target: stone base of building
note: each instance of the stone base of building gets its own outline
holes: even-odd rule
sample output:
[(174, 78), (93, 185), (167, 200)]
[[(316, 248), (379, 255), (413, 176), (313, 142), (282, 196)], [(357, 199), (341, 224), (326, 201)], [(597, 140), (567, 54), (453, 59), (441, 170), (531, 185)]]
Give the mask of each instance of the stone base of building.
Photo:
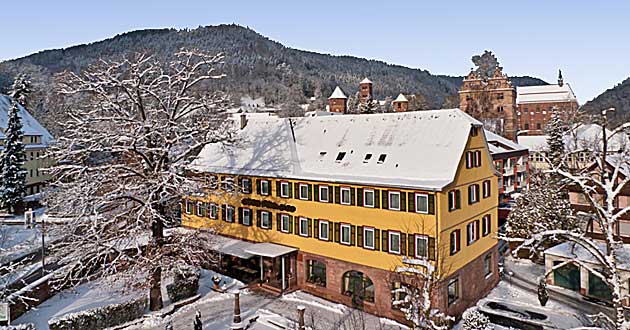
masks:
[[(403, 313), (392, 307), (392, 290), (394, 282), (400, 280), (400, 274), (393, 272), (299, 251), (297, 256), (298, 288), (313, 295), (354, 308), (359, 308), (366, 312), (395, 320), (408, 325)], [(476, 304), (478, 300), (487, 295), (491, 289), (495, 287), (499, 280), (498, 271), (498, 257), (497, 246), (494, 246), (440, 283), (436, 288), (432, 298), (434, 306), (444, 312), (457, 318), (461, 316), (464, 310)], [(357, 303), (356, 297), (344, 293), (344, 274), (352, 271), (360, 272), (370, 279), (374, 286), (374, 302), (364, 301)], [(308, 275), (307, 270), (308, 260), (314, 260), (326, 265), (326, 282), (325, 286), (307, 282)], [(454, 278), (459, 278), (459, 298), (448, 305), (447, 282)], [(491, 253), (492, 263), (492, 273), (486, 276), (484, 270), (484, 258)]]

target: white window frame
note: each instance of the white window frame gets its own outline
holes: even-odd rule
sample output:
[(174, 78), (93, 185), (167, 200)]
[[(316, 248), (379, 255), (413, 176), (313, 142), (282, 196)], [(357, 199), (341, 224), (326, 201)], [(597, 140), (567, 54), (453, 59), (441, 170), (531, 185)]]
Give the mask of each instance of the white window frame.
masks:
[[(341, 187), (340, 190), (340, 204), (345, 205), (351, 205), (351, 189), (348, 187)], [(347, 192), (348, 200), (348, 202), (344, 202), (344, 197), (343, 199), (344, 193), (345, 192)]]
[[(308, 191), (309, 193), (308, 185), (306, 184), (301, 183), (298, 185), (299, 193), (299, 199), (302, 200), (308, 200)], [(306, 188), (306, 196), (303, 196), (302, 193), (303, 188)]]
[[(427, 214), (429, 213), (429, 208), (428, 204), (429, 196), (428, 194), (419, 193), (415, 193), (414, 197), (415, 199), (415, 211), (416, 213)], [(419, 197), (424, 197), (426, 201), (426, 211), (419, 209), (419, 205), (418, 200)]]
[[(271, 228), (271, 213), (267, 211), (261, 211), (261, 227), (265, 229), (267, 229)], [(267, 225), (265, 225), (265, 219), (267, 219)]]
[[(448, 279), (447, 286), (447, 303), (449, 306), (457, 302), (461, 297), (459, 278), (460, 277), (456, 277), (449, 280)], [(453, 301), (449, 301), (449, 290), (451, 286), (451, 285), (455, 285), (455, 291), (457, 294), (454, 300)]]
[[(270, 184), (269, 180), (261, 180), (260, 183), (260, 191), (261, 195), (268, 196), (270, 193)], [(263, 187), (266, 187), (264, 190)]]
[[(252, 184), (251, 183), (251, 179), (249, 178), (243, 178), (241, 181), (241, 189), (243, 193), (251, 193), (251, 188)], [(246, 181), (249, 182), (249, 185), (245, 185)], [(249, 186), (249, 190), (246, 190), (246, 187)]]
[[(330, 224), (328, 221), (324, 221), (320, 220), (319, 223), (318, 233), (319, 235), (319, 239), (326, 241), (329, 241), (330, 239), (329, 235), (330, 236), (329, 232), (330, 228)], [(324, 225), (326, 226), (326, 230), (322, 230), (322, 226)], [(322, 236), (322, 233), (325, 233), (325, 237)]]
[[(395, 210), (399, 211), (401, 208), (401, 193), (397, 191), (389, 191), (388, 194), (388, 209), (391, 210)], [(398, 197), (398, 207), (396, 208), (392, 207), (392, 196), (394, 196), (397, 195)]]
[[(289, 215), (287, 214), (281, 214), (280, 219), (280, 227), (281, 225), (280, 231), (284, 233), (289, 233), (291, 224)], [(285, 218), (286, 220), (286, 228), (285, 225)]]
[(450, 238), (451, 242), (452, 242), (454, 238), (455, 243), (453, 247), (455, 249), (450, 249), (450, 254), (453, 255), (457, 253), (461, 250), (461, 241), (460, 232), (455, 230), (450, 233)]
[(471, 151), (467, 151), (466, 154), (466, 167), (467, 169), (474, 168), (473, 160), (473, 156)]
[(201, 217), (203, 216), (203, 202), (199, 201), (197, 201), (196, 206), (196, 216)]
[[(474, 221), (473, 221), (467, 224), (467, 243), (470, 244), (471, 244), (477, 241), (479, 238), (477, 230), (476, 222)], [(471, 233), (471, 227), (472, 229), (472, 234), (474, 235), (470, 235)], [(471, 237), (473, 237), (472, 241), (471, 238)]]
[[(234, 223), (235, 221), (235, 210), (234, 206), (226, 205), (226, 222)], [(231, 211), (232, 216), (230, 218), (230, 209)]]
[[(308, 237), (308, 219), (303, 217), (299, 217), (298, 229), (299, 231), (299, 236), (306, 237)], [(305, 227), (306, 233), (303, 233), (302, 230), (302, 225), (303, 221), (306, 225)]]
[(449, 196), (449, 201), (451, 202), (452, 206), (452, 208), (449, 207), (449, 211), (452, 211), (457, 210), (457, 190), (452, 190), (448, 192)]
[[(351, 229), (351, 225), (349, 224), (341, 224), (340, 227), (340, 233), (339, 235), (340, 243), (346, 245), (350, 245), (351, 243), (351, 236), (352, 234)], [(348, 242), (344, 241), (344, 237), (343, 233), (345, 227), (347, 229), (349, 234), (348, 237)]]
[[(289, 185), (290, 183), (286, 181), (281, 181), (280, 184), (280, 196), (284, 198), (288, 198), (289, 197), (290, 187)], [(286, 194), (283, 192), (285, 192), (284, 187), (286, 187)]]
[[(375, 228), (369, 227), (363, 227), (363, 246), (364, 248), (374, 250), (375, 248), (375, 239), (376, 241), (375, 234)], [(372, 244), (371, 246), (367, 244), (366, 235), (367, 232), (371, 232), (372, 234)]]
[(479, 194), (478, 189), (476, 184), (471, 184), (473, 185), (470, 185), (468, 190), (471, 195), (469, 198), (471, 203), (476, 203), (480, 200), (478, 198)]
[[(330, 187), (326, 185), (320, 185), (319, 188), (319, 201), (322, 202), (329, 202), (329, 199)], [(323, 194), (322, 195), (322, 190), (325, 189), (327, 193)], [(325, 196), (325, 199), (322, 198), (322, 196)]]
[[(415, 250), (414, 252), (414, 256), (419, 259), (427, 259), (429, 254), (428, 240), (428, 236), (424, 235), (415, 235), (414, 240), (415, 238), (414, 245)], [(425, 243), (426, 251), (425, 249), (426, 255), (418, 255), (418, 248), (419, 244), (417, 243), (420, 241), (424, 241)]]
[[(245, 225), (250, 226), (252, 223), (252, 210), (248, 208), (242, 208), (242, 224)], [(246, 220), (246, 212), (248, 216), (248, 219), (246, 223)]]
[[(484, 256), (483, 264), (485, 276), (485, 278), (488, 278), (492, 276), (493, 274), (493, 257), (491, 253), (489, 253)], [(490, 263), (489, 272), (486, 273), (485, 271), (486, 261), (490, 259)]]
[(482, 182), (482, 194), (483, 198), (487, 198), (491, 196), (491, 185), (490, 180), (486, 180)]
[(211, 203), (209, 207), (209, 217), (212, 219), (217, 219), (218, 217), (218, 205), (213, 203)]
[[(482, 235), (485, 236), (489, 235), (491, 232), (491, 217), (490, 215), (486, 215), (482, 217)], [(483, 232), (483, 227), (484, 227), (489, 231), (487, 232)], [(485, 223), (485, 227), (484, 225)]]
[[(401, 236), (400, 232), (394, 231), (388, 231), (388, 251), (393, 254), (401, 254)], [(392, 246), (392, 236), (398, 236), (398, 251), (393, 251)]]
[(186, 200), (186, 208), (185, 213), (191, 215), (193, 212), (193, 202), (194, 201)]
[[(375, 206), (375, 191), (372, 189), (364, 189), (363, 194), (363, 206), (366, 207), (374, 208)], [(372, 195), (372, 205), (367, 205), (366, 202), (366, 197), (368, 193), (371, 193)]]

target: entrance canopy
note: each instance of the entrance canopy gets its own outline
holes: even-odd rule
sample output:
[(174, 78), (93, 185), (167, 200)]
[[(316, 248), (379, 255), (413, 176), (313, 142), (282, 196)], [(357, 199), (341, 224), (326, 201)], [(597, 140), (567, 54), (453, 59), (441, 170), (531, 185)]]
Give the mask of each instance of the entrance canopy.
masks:
[(246, 249), (256, 244), (237, 239), (235, 239), (223, 236), (217, 235), (212, 249), (223, 254), (234, 256), (243, 259), (248, 259), (256, 255), (251, 253), (246, 252)]
[(245, 250), (245, 252), (253, 255), (265, 257), (269, 257), (273, 258), (285, 255), (292, 252), (297, 251), (297, 249), (277, 244), (271, 243), (259, 243), (255, 244), (250, 244)]

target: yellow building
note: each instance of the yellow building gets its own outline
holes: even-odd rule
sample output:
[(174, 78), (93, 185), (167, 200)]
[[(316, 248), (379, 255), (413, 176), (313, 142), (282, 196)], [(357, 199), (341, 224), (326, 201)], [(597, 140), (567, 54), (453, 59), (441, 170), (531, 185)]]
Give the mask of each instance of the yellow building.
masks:
[[(45, 158), (45, 151), (50, 145), (54, 141), (52, 135), (33, 117), (21, 106), (19, 114), (22, 122), (23, 130), (23, 141), (25, 148), (26, 157), (24, 167), (26, 171), (26, 196), (40, 193), (48, 180), (50, 180), (50, 176), (41, 170), (50, 166), (50, 160)], [(8, 122), (8, 116), (10, 108), (10, 101), (9, 97), (0, 95), (0, 150), (4, 148), (5, 132)]]
[(182, 221), (184, 227), (215, 227), (223, 236), (218, 251), (231, 256), (230, 269), (253, 274), (264, 286), (281, 292), (300, 289), (334, 301), (361, 307), (369, 312), (401, 320), (403, 314), (392, 306), (392, 288), (401, 284), (396, 268), (420, 259), (432, 261), (444, 280), (433, 298), (436, 307), (456, 316), (488, 292), (497, 283), (497, 178), (481, 124), (459, 109), (401, 113), (331, 116), (283, 119), (266, 119), (243, 121), (238, 141), (232, 145), (209, 144), (191, 164), (191, 170), (206, 179), (209, 189), (184, 199)]

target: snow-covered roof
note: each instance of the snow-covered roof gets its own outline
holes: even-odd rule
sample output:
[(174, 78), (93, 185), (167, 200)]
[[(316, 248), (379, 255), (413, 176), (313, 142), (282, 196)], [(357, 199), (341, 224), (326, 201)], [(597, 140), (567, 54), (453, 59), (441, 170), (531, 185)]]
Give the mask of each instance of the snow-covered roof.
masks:
[(489, 149), (491, 154), (497, 154), (509, 152), (520, 151), (527, 151), (528, 149), (527, 147), (514, 142), (513, 141), (494, 133), (488, 130), (485, 130), (486, 140), (487, 140)]
[(367, 78), (365, 78), (359, 83), (362, 84), (372, 84), (372, 81), (366, 77)]
[(344, 115), (341, 113), (327, 111), (313, 110), (315, 111), (310, 111), (305, 113), (304, 116), (307, 117), (328, 116), (337, 115)]
[[(565, 146), (566, 150), (575, 151), (586, 149), (592, 149), (597, 146), (601, 149), (602, 133), (602, 126), (597, 124), (576, 124), (569, 130), (564, 135)], [(548, 135), (542, 135), (540, 136), (517, 136), (518, 143), (526, 147), (532, 151), (543, 151), (547, 149), (547, 143)], [(624, 134), (620, 133), (610, 137), (613, 132), (607, 129), (608, 143), (608, 151), (617, 151), (625, 148), (630, 145), (630, 139)]]
[(343, 92), (339, 86), (337, 86), (334, 90), (329, 99), (347, 99), (346, 95)]
[(245, 249), (245, 252), (258, 256), (269, 257), (273, 258), (288, 254), (296, 251), (298, 249), (278, 244), (267, 242), (263, 243), (259, 243), (253, 244)]
[(408, 102), (408, 100), (401, 92), (393, 102)]
[(405, 187), (434, 190), (440, 190), (453, 181), (468, 138), (471, 126), (481, 126), (480, 122), (458, 109), (415, 112), (311, 117), (258, 120), (248, 124), (240, 133), (240, 139), (233, 146), (216, 143), (206, 145), (191, 165), (191, 169), (206, 172), (260, 176)]
[[(47, 145), (53, 142), (54, 140), (52, 136), (32, 115), (21, 106), (19, 106), (19, 115), (21, 119), (23, 127), (23, 135), (38, 135), (42, 136), (42, 143)], [(0, 95), (0, 130), (5, 131), (8, 125), (8, 121), (11, 101), (9, 97), (5, 95)], [(3, 133), (0, 138), (4, 138), (5, 134)]]
[(517, 87), (517, 104), (553, 102), (564, 102), (577, 101), (576, 97), (572, 89), (568, 83), (564, 83), (562, 86), (558, 85), (550, 85), (528, 86)]
[[(566, 258), (579, 260), (583, 262), (592, 263), (597, 263), (595, 257), (586, 249), (580, 245), (573, 242), (566, 242), (545, 250), (545, 254)], [(626, 270), (630, 270), (630, 244), (623, 244), (621, 248), (619, 248), (617, 256), (618, 268)], [(596, 242), (597, 248), (601, 251), (605, 251), (606, 249), (604, 242)]]

